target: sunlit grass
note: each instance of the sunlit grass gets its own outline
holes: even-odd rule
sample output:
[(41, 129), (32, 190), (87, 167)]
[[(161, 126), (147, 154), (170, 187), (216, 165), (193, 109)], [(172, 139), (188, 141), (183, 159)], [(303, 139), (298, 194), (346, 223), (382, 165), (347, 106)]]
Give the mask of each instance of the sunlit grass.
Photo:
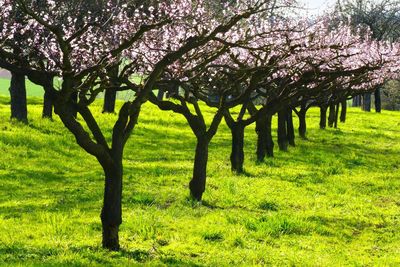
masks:
[[(0, 264), (69, 265), (125, 265), (139, 263), (174, 265), (250, 265), (255, 264), (280, 265), (339, 266), (347, 265), (368, 266), (398, 266), (400, 260), (400, 113), (385, 111), (381, 114), (366, 113), (350, 108), (347, 124), (340, 124), (338, 129), (318, 130), (318, 109), (311, 109), (308, 118), (308, 141), (297, 139), (297, 146), (286, 153), (276, 151), (276, 157), (257, 164), (254, 153), (256, 140), (254, 125), (246, 130), (246, 146), (245, 175), (238, 176), (231, 173), (229, 164), (230, 134), (223, 122), (211, 145), (207, 187), (202, 206), (187, 199), (188, 185), (191, 176), (195, 138), (181, 115), (160, 111), (150, 105), (145, 105), (138, 125), (126, 148), (124, 159), (125, 170), (121, 240), (123, 251), (112, 253), (102, 250), (100, 245), (101, 227), (99, 215), (102, 201), (103, 175), (98, 163), (77, 146), (72, 136), (56, 118), (54, 122), (42, 119), (40, 100), (29, 101), (29, 126), (9, 121), (8, 98), (0, 98), (0, 112)], [(93, 109), (109, 139), (111, 127), (117, 116), (101, 114), (101, 101)], [(207, 117), (211, 118), (211, 111), (206, 111)]]

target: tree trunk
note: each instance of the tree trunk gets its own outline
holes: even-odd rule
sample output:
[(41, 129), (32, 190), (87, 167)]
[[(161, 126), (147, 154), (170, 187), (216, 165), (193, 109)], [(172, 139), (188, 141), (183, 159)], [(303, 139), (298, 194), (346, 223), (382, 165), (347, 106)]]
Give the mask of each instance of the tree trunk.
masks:
[(198, 201), (201, 201), (202, 195), (205, 191), (206, 179), (206, 175), (208, 156), (208, 151), (209, 141), (206, 136), (202, 136), (197, 138), (197, 142), (195, 154), (194, 166), (193, 173), (193, 177), (190, 182), (189, 187), (191, 192), (191, 196)]
[(272, 116), (274, 115), (268, 113), (263, 116), (260, 117), (256, 122), (257, 144), (257, 152), (256, 150), (257, 157), (257, 161), (263, 161), (265, 157), (265, 156), (272, 157), (274, 156), (273, 147), (274, 149), (274, 143), (272, 137)]
[(122, 197), (122, 177), (123, 173), (122, 168), (122, 158), (118, 159), (113, 161), (115, 162), (109, 166), (103, 167), (105, 174), (105, 186), (103, 207), (101, 212), (102, 230), (102, 242), (103, 248), (110, 249), (108, 250), (116, 251), (120, 249), (118, 231), (119, 233), (119, 227), (122, 222), (122, 209), (121, 205)]
[(352, 100), (352, 107), (360, 107), (361, 105), (361, 96), (359, 95), (355, 96), (354, 96)]
[(241, 123), (235, 122), (230, 129), (231, 129), (232, 139), (232, 149), (230, 158), (231, 162), (231, 167), (232, 171), (234, 171), (238, 173), (242, 173), (243, 172), (244, 152), (244, 132), (245, 126)]
[(116, 101), (117, 91), (112, 89), (106, 89), (105, 91), (103, 107), (103, 113), (115, 113), (115, 105)]
[(272, 137), (272, 118), (273, 114), (267, 114), (266, 117), (266, 141), (265, 146), (267, 157), (273, 157), (274, 155), (274, 150), (273, 152), (274, 147), (274, 143)]
[(334, 126), (335, 118), (335, 113), (336, 113), (335, 111), (336, 105), (333, 103), (329, 105), (329, 111), (328, 122), (328, 126), (332, 128)]
[(325, 129), (327, 124), (327, 107), (325, 106), (321, 106), (320, 109), (320, 129)]
[(299, 118), (299, 136), (303, 139), (307, 139), (306, 134), (307, 127), (306, 122), (306, 114), (307, 110), (302, 108), (299, 112), (298, 116)]
[(70, 113), (74, 118), (78, 118), (77, 117), (78, 112), (74, 104), (78, 102), (78, 93), (77, 92), (73, 93), (72, 92), (70, 99), (70, 103), (72, 104), (68, 105), (68, 112), (70, 112)]
[(286, 109), (283, 109), (278, 112), (278, 145), (280, 150), (283, 151), (287, 151), (288, 149), (288, 145), (287, 126), (286, 122), (287, 120), (287, 114)]
[(380, 113), (381, 111), (381, 106), (382, 108), (381, 101), (381, 89), (379, 88), (377, 88), (374, 93), (375, 99), (375, 108), (376, 112)]
[(370, 112), (371, 110), (371, 93), (367, 93), (363, 95), (363, 97), (362, 110), (365, 111)]
[(10, 90), (11, 104), (11, 118), (13, 118), (19, 121), (26, 123), (28, 122), (27, 115), (27, 100), (26, 95), (25, 76), (22, 74), (12, 72), (10, 87), (9, 92)]
[(339, 110), (339, 103), (337, 103), (335, 107), (335, 111), (334, 124), (334, 128), (337, 128), (338, 126)]
[(50, 96), (50, 95), (49, 91), (45, 89), (43, 105), (42, 116), (42, 118), (47, 118), (52, 119), (53, 107), (53, 102)]
[(343, 100), (341, 103), (341, 108), (340, 121), (343, 123), (345, 123), (346, 119), (347, 111), (347, 100)]
[(287, 122), (286, 120), (287, 126), (287, 136), (289, 145), (293, 146), (294, 148), (295, 144), (295, 137), (293, 121), (293, 113), (291, 108), (290, 107), (287, 111)]
[(256, 148), (257, 161), (262, 161), (264, 160), (266, 151), (265, 150), (267, 139), (266, 141), (267, 135), (267, 120), (266, 116), (262, 116), (256, 120), (256, 130), (255, 128), (257, 135), (257, 150)]
[(157, 99), (160, 101), (162, 101), (164, 97), (164, 90), (160, 89), (158, 90)]

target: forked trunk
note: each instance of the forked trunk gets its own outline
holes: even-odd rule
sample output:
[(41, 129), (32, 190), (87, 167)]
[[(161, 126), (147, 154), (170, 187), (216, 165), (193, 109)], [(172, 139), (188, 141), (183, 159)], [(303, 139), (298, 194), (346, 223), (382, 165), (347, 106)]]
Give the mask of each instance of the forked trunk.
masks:
[(278, 112), (278, 145), (280, 150), (283, 151), (287, 151), (288, 149), (288, 140), (286, 123), (287, 119), (287, 114), (286, 109), (282, 109), (282, 110)]
[(190, 191), (192, 197), (198, 201), (201, 201), (203, 194), (205, 190), (206, 180), (206, 175), (208, 156), (208, 152), (209, 140), (204, 136), (197, 138), (197, 143), (196, 147), (194, 164), (193, 175), (192, 179), (189, 184)]
[(327, 124), (327, 107), (325, 106), (321, 106), (320, 109), (320, 129), (325, 129)]
[(26, 95), (25, 76), (22, 74), (12, 72), (10, 87), (9, 92), (10, 90), (11, 104), (11, 118), (17, 119), (19, 121), (26, 123), (28, 122), (27, 115), (27, 102)]
[(230, 158), (231, 162), (231, 167), (232, 171), (234, 171), (238, 173), (242, 173), (243, 171), (244, 155), (244, 133), (245, 125), (242, 123), (235, 122), (230, 129), (231, 130), (232, 138), (232, 149)]
[(287, 136), (289, 145), (293, 146), (294, 148), (295, 144), (295, 137), (293, 121), (293, 113), (291, 108), (290, 107), (287, 111), (287, 122), (286, 120), (287, 126)]
[(341, 108), (340, 121), (343, 123), (345, 123), (346, 119), (347, 111), (347, 100), (343, 100), (341, 103)]
[(119, 159), (114, 159), (114, 163), (110, 165), (103, 167), (105, 174), (105, 186), (103, 207), (101, 212), (102, 230), (102, 242), (103, 248), (110, 249), (108, 250), (116, 251), (120, 249), (119, 240), (119, 227), (122, 222), (122, 209), (121, 205), (122, 197), (122, 177), (123, 173), (122, 168), (122, 158), (117, 158)]

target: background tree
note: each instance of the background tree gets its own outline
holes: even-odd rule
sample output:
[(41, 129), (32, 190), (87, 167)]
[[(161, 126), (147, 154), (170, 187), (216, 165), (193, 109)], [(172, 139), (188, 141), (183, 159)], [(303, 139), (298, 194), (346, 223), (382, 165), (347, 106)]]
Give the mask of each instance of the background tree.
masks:
[[(397, 40), (400, 36), (400, 2), (396, 0), (381, 0), (377, 1), (367, 0), (338, 0), (336, 4), (333, 16), (334, 16), (341, 21), (346, 21), (350, 20), (355, 29), (361, 26), (364, 30), (371, 31), (373, 39), (380, 41), (384, 40), (391, 41)], [(362, 99), (362, 109), (369, 112), (371, 108), (371, 93), (367, 93), (360, 98), (356, 96), (356, 100), (353, 102), (356, 106)], [(374, 91), (375, 101), (375, 106), (376, 112), (381, 112), (381, 92), (379, 87)]]

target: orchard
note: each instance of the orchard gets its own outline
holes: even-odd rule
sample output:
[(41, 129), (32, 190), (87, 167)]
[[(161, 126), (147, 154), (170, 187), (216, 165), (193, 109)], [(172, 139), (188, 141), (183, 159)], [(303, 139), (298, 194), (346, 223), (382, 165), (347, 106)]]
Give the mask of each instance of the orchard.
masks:
[[(318, 109), (319, 128), (322, 134), (326, 126), (338, 128), (338, 121), (345, 123), (353, 113), (346, 114), (349, 100), (374, 93), (389, 81), (400, 79), (400, 42), (395, 38), (377, 38), (374, 29), (358, 24), (351, 18), (342, 19), (335, 13), (311, 18), (296, 14), (299, 7), (296, 1), (247, 0), (227, 1), (188, 0), (162, 1), (107, 0), (103, 1), (0, 0), (0, 68), (11, 72), (10, 91), (11, 119), (29, 125), (33, 123), (28, 117), (26, 80), (44, 89), (42, 119), (49, 120), (49, 131), (55, 131), (62, 124), (79, 147), (98, 162), (97, 166), (91, 164), (83, 167), (87, 169), (102, 168), (103, 191), (100, 217), (99, 242), (105, 250), (124, 251), (120, 236), (124, 213), (125, 177), (135, 175), (136, 169), (124, 170), (126, 148), (135, 145), (147, 136), (136, 135), (147, 115), (146, 109), (158, 110), (161, 121), (165, 115), (183, 119), (182, 128), (191, 132), (194, 143), (187, 145), (191, 152), (192, 169), (186, 174), (188, 190), (180, 188), (195, 207), (208, 206), (208, 172), (215, 173), (208, 164), (213, 152), (210, 148), (223, 125), (227, 125), (228, 151), (226, 161), (234, 176), (243, 177), (254, 163), (273, 162), (277, 154), (290, 153), (305, 142), (313, 142), (309, 136), (308, 111)], [(274, 119), (277, 114), (277, 146), (274, 145)], [(296, 141), (294, 115), (298, 116), (298, 134), (300, 139)], [(141, 157), (130, 154), (129, 161), (142, 162)], [(248, 139), (248, 128), (256, 129), (254, 138)], [(252, 155), (246, 147), (251, 141), (255, 149)], [(102, 113), (97, 112), (98, 102), (102, 102)], [(169, 151), (179, 153), (178, 148), (171, 146)], [(114, 122), (104, 124), (104, 117)], [(153, 185), (154, 192), (162, 190)], [(128, 186), (135, 188), (135, 181)], [(212, 175), (213, 179), (225, 179)]]

